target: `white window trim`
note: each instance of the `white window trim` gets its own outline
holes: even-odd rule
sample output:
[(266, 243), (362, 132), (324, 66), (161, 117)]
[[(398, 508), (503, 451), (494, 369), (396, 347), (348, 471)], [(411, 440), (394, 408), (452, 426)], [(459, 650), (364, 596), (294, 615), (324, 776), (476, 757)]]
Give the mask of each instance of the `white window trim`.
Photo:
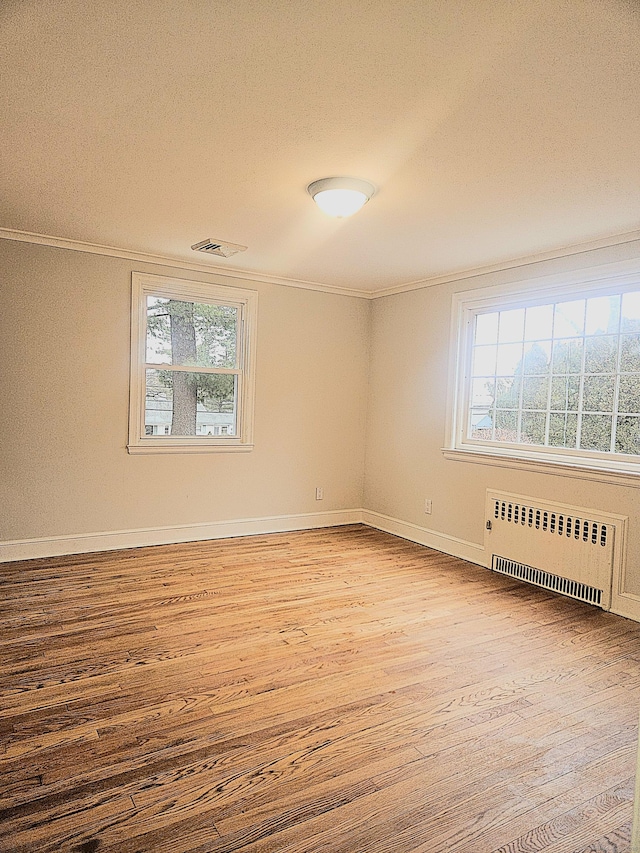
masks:
[(562, 450), (521, 445), (498, 446), (466, 438), (467, 406), (467, 392), (470, 375), (471, 323), (476, 312), (483, 308), (505, 309), (535, 304), (545, 304), (558, 298), (635, 290), (640, 286), (640, 261), (635, 259), (585, 270), (536, 278), (529, 280), (454, 293), (452, 299), (447, 414), (445, 444), (442, 451), (446, 459), (552, 474), (640, 487), (640, 461), (623, 460), (613, 454), (606, 455), (577, 450)]
[[(257, 291), (171, 277), (132, 272), (129, 442), (127, 446), (129, 454), (236, 452), (253, 450), (253, 434), (256, 348), (257, 334)], [(233, 436), (195, 436), (191, 437), (145, 436), (144, 426), (145, 402), (146, 326), (146, 299), (149, 295), (197, 300), (234, 306), (239, 309), (238, 343), (240, 372), (238, 383), (238, 434)]]

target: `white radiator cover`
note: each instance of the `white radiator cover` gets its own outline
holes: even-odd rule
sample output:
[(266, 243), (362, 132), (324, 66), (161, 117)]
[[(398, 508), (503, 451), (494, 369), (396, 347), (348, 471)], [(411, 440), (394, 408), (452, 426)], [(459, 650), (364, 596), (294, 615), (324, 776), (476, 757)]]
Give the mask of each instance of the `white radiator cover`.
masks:
[(610, 610), (613, 576), (619, 577), (623, 550), (625, 517), (591, 509), (487, 489), (486, 507), (485, 552), (491, 559), (491, 567), (495, 570), (600, 606)]

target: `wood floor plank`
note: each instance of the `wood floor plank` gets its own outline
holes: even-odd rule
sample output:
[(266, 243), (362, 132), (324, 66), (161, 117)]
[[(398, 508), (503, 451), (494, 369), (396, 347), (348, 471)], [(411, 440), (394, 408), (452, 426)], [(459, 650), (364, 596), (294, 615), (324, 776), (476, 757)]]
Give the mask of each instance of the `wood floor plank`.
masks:
[(165, 853), (280, 852), (387, 853), (628, 853), (640, 698), (640, 625), (377, 531), (357, 526), (36, 560), (0, 566), (3, 599), (0, 616), (0, 850), (4, 853)]

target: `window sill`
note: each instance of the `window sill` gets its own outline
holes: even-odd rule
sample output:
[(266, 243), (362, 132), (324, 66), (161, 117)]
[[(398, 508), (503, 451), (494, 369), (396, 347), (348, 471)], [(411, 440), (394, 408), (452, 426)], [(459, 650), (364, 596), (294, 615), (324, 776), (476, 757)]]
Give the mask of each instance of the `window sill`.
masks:
[(230, 452), (248, 452), (254, 449), (254, 444), (191, 444), (184, 443), (160, 444), (150, 444), (131, 445), (127, 445), (128, 453), (132, 455), (163, 454), (180, 454)]
[(505, 452), (499, 452), (494, 449), (480, 449), (442, 448), (445, 459), (498, 467), (503, 467), (543, 474), (576, 478), (598, 482), (640, 488), (640, 470), (636, 471), (632, 470), (626, 471), (601, 465), (590, 465), (581, 460), (571, 460), (555, 458), (542, 459), (538, 456), (527, 455), (526, 452), (512, 455)]

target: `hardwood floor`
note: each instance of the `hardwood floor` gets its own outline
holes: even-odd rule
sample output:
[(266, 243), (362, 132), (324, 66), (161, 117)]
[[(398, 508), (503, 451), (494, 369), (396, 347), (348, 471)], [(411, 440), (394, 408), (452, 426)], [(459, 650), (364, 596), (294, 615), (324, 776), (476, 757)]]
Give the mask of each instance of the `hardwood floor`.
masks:
[(225, 851), (309, 853), (445, 853), (588, 853), (629, 851), (640, 689), (640, 625), (497, 575), (486, 570), (365, 527), (351, 527), (105, 553), (1, 565), (0, 847), (1, 851), (221, 853)]

